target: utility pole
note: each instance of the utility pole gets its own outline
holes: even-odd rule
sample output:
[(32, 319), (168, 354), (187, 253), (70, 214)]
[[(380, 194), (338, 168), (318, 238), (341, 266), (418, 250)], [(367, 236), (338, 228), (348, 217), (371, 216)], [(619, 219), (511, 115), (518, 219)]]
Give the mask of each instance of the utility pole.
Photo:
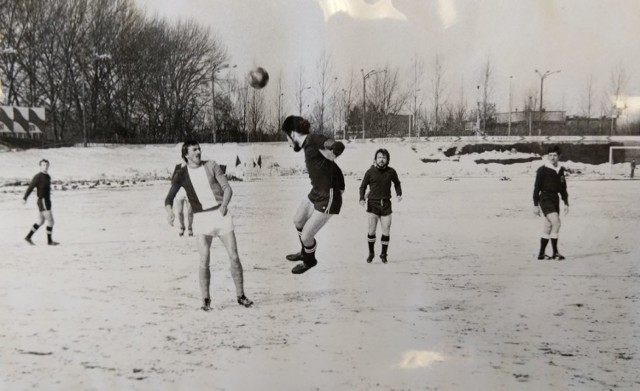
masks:
[(512, 109), (512, 76), (509, 76), (509, 106), (508, 125), (508, 136), (512, 135), (511, 134), (511, 129), (512, 113), (511, 115)]
[(362, 133), (363, 143), (366, 135), (365, 130), (365, 123), (366, 103), (366, 80), (371, 76), (375, 74), (380, 72), (381, 71), (372, 70), (365, 74), (363, 69), (361, 69), (361, 72), (363, 80), (363, 103), (362, 124)]

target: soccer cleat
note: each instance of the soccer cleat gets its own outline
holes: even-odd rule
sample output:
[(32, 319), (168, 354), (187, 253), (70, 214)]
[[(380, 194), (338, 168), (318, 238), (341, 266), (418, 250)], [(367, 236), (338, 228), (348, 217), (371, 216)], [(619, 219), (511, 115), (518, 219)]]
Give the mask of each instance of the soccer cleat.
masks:
[(55, 241), (52, 241), (48, 242), (48, 245), (52, 246), (56, 246), (60, 244), (60, 243)]
[(301, 261), (304, 259), (302, 253), (300, 252), (297, 253), (286, 255), (286, 259), (289, 261), (295, 262), (296, 261)]
[(301, 274), (312, 268), (317, 265), (317, 261), (312, 262), (314, 263), (304, 263), (304, 262), (297, 265), (292, 269), (292, 273), (295, 274)]
[(373, 260), (375, 255), (372, 251), (368, 256), (366, 261), (367, 263), (371, 263)]
[(387, 254), (382, 254), (381, 253), (380, 258), (382, 262), (382, 263), (386, 264), (387, 262)]
[(192, 228), (189, 228), (188, 231), (188, 236), (193, 237), (194, 235)]
[(210, 298), (206, 298), (204, 299), (203, 300), (203, 304), (201, 307), (202, 310), (205, 311), (210, 311), (211, 309), (211, 305), (210, 307), (211, 301), (211, 299)]
[(179, 234), (180, 238), (181, 237), (183, 236), (185, 231), (185, 227), (180, 227)]
[(552, 259), (551, 257), (545, 254), (541, 255), (539, 255), (537, 259), (540, 260), (548, 260)]
[(25, 237), (25, 241), (31, 245), (35, 245), (35, 244), (30, 237)]
[(237, 297), (237, 300), (238, 304), (247, 308), (251, 307), (253, 304), (253, 302), (244, 295), (241, 295), (243, 296)]
[(553, 253), (552, 259), (557, 260), (565, 260), (565, 257), (562, 255), (558, 253), (554, 254)]

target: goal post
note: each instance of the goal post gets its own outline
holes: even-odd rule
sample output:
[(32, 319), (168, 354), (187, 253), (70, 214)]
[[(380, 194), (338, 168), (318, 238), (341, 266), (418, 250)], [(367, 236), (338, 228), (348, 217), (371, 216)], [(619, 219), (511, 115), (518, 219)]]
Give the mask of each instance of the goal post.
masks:
[(631, 172), (632, 163), (640, 164), (640, 146), (610, 146), (609, 151), (609, 159), (610, 173), (612, 177), (629, 177)]

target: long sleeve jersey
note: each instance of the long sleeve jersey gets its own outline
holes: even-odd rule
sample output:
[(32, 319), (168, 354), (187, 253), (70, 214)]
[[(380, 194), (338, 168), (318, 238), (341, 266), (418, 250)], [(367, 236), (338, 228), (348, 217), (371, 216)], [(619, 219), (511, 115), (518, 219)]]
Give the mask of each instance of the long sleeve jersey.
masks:
[[(192, 182), (189, 174), (189, 170), (188, 166), (184, 166), (175, 171), (173, 176), (170, 190), (165, 199), (165, 205), (173, 205), (173, 201), (180, 188), (184, 188), (188, 199), (194, 213), (197, 213), (205, 211)], [(231, 196), (231, 188), (221, 167), (213, 160), (203, 161), (202, 165), (205, 171), (211, 192), (219, 204), (223, 204), (225, 201), (224, 197), (226, 192)]]
[(564, 167), (555, 168), (552, 166), (546, 164), (538, 168), (536, 175), (536, 178), (534, 186), (533, 198), (534, 206), (538, 206), (540, 199), (541, 192), (560, 193), (562, 199), (565, 205), (569, 206), (568, 197), (567, 186)]
[(40, 172), (34, 176), (30, 184), (27, 189), (23, 198), (25, 202), (35, 187), (37, 191), (38, 198), (50, 199), (50, 189), (51, 179), (49, 175), (45, 173)]
[(341, 143), (337, 141), (335, 142), (321, 134), (309, 134), (306, 138), (302, 145), (304, 151), (306, 166), (313, 190), (321, 194), (329, 194), (330, 188), (338, 188), (344, 191), (344, 179), (341, 171), (336, 163), (326, 158), (320, 151), (327, 149), (327, 142), (332, 143)]
[(368, 198), (372, 200), (386, 200), (391, 199), (391, 182), (394, 185), (397, 196), (402, 196), (401, 184), (396, 171), (390, 167), (386, 167), (381, 169), (373, 165), (367, 170), (364, 176), (359, 189), (360, 195), (360, 200), (364, 200), (367, 186), (371, 187)]

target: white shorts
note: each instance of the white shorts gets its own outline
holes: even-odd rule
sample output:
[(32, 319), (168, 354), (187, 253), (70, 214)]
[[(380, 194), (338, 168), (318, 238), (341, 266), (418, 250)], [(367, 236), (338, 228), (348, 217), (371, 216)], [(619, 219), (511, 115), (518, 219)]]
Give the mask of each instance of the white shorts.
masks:
[(228, 233), (234, 231), (234, 226), (233, 219), (230, 212), (228, 210), (226, 216), (222, 216), (220, 210), (214, 210), (214, 211), (194, 213), (193, 226), (194, 234), (202, 234), (210, 236), (220, 236)]

